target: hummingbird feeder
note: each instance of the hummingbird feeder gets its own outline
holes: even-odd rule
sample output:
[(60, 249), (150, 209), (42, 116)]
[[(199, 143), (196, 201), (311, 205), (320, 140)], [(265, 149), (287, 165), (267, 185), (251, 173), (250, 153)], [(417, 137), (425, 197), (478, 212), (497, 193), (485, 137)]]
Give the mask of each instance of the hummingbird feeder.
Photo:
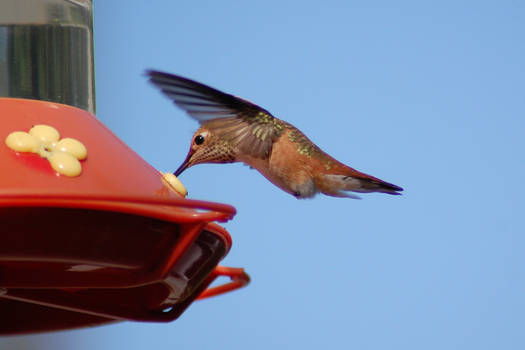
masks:
[[(229, 233), (217, 224), (233, 217), (235, 209), (229, 205), (186, 199), (183, 187), (176, 178), (165, 176), (148, 164), (95, 118), (92, 36), (92, 2), (88, 0), (67, 1), (57, 0), (7, 0), (0, 4), (0, 136), (0, 223), (0, 335), (60, 330), (105, 324), (125, 320), (166, 322), (178, 318), (194, 300), (233, 290), (247, 284), (250, 279), (243, 269), (218, 266), (219, 261), (227, 255), (232, 243)], [(209, 288), (210, 284), (219, 276), (231, 278), (229, 283)]]

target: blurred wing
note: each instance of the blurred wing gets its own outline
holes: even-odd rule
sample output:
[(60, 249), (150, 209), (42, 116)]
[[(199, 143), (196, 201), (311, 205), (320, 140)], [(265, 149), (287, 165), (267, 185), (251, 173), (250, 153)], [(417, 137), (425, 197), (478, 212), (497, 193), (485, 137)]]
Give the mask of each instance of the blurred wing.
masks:
[(250, 102), (189, 79), (176, 75), (150, 70), (146, 72), (150, 81), (156, 86), (179, 107), (184, 110), (192, 117), (197, 120), (215, 134), (237, 147), (244, 153), (260, 158), (266, 158), (270, 153), (273, 142), (283, 133), (283, 124), (264, 109)]

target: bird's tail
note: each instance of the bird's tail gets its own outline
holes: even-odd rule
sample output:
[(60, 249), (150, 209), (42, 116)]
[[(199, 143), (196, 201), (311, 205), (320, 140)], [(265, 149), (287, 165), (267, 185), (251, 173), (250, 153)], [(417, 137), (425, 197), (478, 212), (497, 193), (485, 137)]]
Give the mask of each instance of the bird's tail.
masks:
[(322, 174), (316, 183), (319, 190), (326, 195), (337, 197), (341, 197), (360, 198), (350, 192), (364, 193), (375, 192), (385, 193), (393, 195), (400, 195), (403, 188), (363, 173), (355, 171), (352, 175), (326, 174)]

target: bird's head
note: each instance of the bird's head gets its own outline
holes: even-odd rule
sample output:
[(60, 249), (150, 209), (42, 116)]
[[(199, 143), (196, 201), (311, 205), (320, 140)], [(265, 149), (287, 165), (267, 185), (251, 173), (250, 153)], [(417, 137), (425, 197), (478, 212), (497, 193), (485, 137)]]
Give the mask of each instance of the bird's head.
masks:
[(194, 165), (205, 163), (230, 163), (235, 161), (235, 156), (232, 148), (226, 141), (222, 140), (216, 135), (215, 135), (209, 130), (204, 127), (200, 127), (193, 135), (189, 151), (184, 161), (174, 173), (174, 175), (178, 176), (186, 169)]

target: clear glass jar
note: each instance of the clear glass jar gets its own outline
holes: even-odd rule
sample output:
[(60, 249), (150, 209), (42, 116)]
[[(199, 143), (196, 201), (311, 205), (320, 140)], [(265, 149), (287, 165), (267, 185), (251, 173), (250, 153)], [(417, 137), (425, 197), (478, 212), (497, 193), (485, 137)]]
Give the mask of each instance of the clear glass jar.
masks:
[(92, 0), (1, 0), (0, 5), (0, 97), (12, 97), (34, 99), (57, 102), (81, 108), (95, 115), (95, 95), (94, 76)]

